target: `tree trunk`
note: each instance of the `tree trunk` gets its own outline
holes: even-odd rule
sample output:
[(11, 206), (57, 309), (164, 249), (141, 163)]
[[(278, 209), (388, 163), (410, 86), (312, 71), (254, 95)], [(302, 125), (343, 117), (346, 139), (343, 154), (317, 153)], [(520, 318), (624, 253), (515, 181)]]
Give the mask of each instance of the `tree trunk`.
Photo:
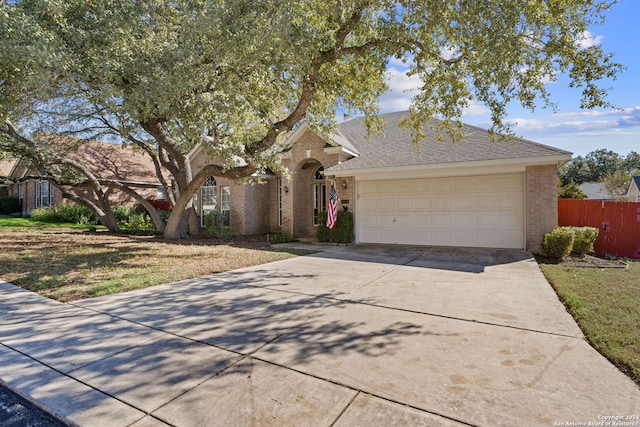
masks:
[(73, 201), (90, 209), (103, 226), (107, 227), (112, 233), (120, 233), (121, 231), (118, 225), (113, 211), (109, 205), (103, 206), (102, 207), (91, 201), (79, 196), (60, 186), (57, 187), (62, 191), (63, 196)]
[(137, 202), (141, 204), (148, 213), (154, 224), (156, 228), (160, 233), (164, 232), (165, 226), (164, 222), (160, 216), (157, 209), (147, 200), (143, 197), (136, 191), (117, 181), (107, 180), (106, 184), (116, 187), (120, 189), (134, 198)]
[(187, 229), (189, 212), (192, 210), (192, 204), (191, 200), (188, 204), (184, 204), (183, 197), (179, 197), (175, 205), (172, 210), (164, 229), (164, 237), (168, 239), (183, 239), (188, 237)]
[(195, 206), (192, 206), (192, 207), (189, 214), (189, 221), (188, 225), (189, 229), (189, 233), (193, 236), (198, 235), (201, 233), (201, 228), (199, 218), (196, 211)]

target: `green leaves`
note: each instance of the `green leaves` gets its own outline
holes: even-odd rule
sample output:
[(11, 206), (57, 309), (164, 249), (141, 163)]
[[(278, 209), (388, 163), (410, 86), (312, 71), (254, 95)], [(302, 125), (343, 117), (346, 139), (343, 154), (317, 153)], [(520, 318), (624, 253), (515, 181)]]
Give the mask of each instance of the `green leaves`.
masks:
[(275, 123), (293, 112), (299, 104), (304, 84), (313, 84), (313, 100), (305, 109), (314, 125), (331, 125), (337, 105), (356, 113), (376, 114), (376, 99), (385, 89), (385, 65), (388, 57), (403, 58), (423, 83), (411, 108), (421, 120), (435, 116), (456, 120), (472, 98), (491, 108), (495, 130), (505, 130), (506, 104), (515, 99), (529, 109), (551, 102), (544, 82), (566, 71), (574, 86), (583, 88), (583, 107), (608, 106), (598, 80), (614, 77), (622, 68), (599, 46), (581, 46), (581, 38), (588, 26), (599, 21), (614, 1), (562, 0), (479, 0), (395, 2), (391, 1), (285, 0), (218, 0), (213, 2), (190, 0), (121, 2), (113, 0), (29, 0), (1, 4), (0, 9), (2, 43), (0, 75), (2, 81), (0, 114), (7, 117), (21, 105), (20, 115), (27, 117), (26, 101), (85, 93), (85, 101), (127, 121), (129, 127), (150, 119), (179, 123), (185, 135), (173, 135), (195, 144), (206, 130), (216, 125), (232, 143), (244, 146), (260, 141)]

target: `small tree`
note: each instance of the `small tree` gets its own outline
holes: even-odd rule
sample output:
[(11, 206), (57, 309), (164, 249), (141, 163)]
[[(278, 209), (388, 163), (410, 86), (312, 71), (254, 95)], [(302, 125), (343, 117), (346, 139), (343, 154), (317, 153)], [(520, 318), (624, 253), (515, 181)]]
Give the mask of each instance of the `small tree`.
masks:
[(571, 182), (568, 184), (558, 188), (558, 197), (565, 199), (584, 199), (589, 198), (579, 187), (576, 183)]
[(616, 171), (605, 174), (603, 182), (607, 193), (612, 199), (622, 199), (624, 196), (628, 188), (631, 181), (631, 175), (624, 171), (620, 170), (616, 170)]

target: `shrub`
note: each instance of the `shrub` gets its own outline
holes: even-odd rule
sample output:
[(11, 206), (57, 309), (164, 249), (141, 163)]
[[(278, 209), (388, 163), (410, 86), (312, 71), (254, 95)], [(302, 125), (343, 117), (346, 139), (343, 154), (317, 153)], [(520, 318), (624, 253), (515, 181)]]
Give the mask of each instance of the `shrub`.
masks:
[(332, 229), (326, 228), (327, 212), (319, 212), (318, 217), (319, 225), (316, 234), (319, 242), (347, 243), (351, 243), (353, 239), (353, 216), (351, 212), (345, 211), (338, 211), (337, 219), (335, 227)]
[(149, 215), (145, 212), (143, 213), (135, 212), (130, 215), (128, 219), (120, 224), (119, 225), (122, 230), (130, 232), (152, 232), (156, 230), (155, 225)]
[(225, 235), (224, 231), (224, 221), (225, 219), (223, 214), (217, 211), (210, 211), (205, 214), (204, 219), (204, 224), (205, 228), (202, 234), (204, 238), (221, 238)]
[(21, 213), (21, 208), (19, 200), (17, 197), (0, 197), (0, 215), (10, 215), (16, 213)]
[(57, 223), (56, 219), (55, 212), (52, 208), (37, 208), (32, 210), (30, 216), (32, 220), (41, 222), (52, 223)]
[(571, 253), (573, 255), (579, 256), (583, 256), (588, 253), (594, 252), (594, 246), (599, 234), (599, 230), (597, 228), (589, 227), (571, 227), (574, 234), (574, 240)]
[(89, 209), (83, 206), (74, 204), (65, 204), (61, 204), (55, 208), (40, 208), (34, 209), (31, 213), (31, 219), (42, 222), (53, 223), (89, 224), (97, 224), (98, 220)]
[(575, 236), (574, 232), (570, 229), (563, 227), (559, 227), (549, 233), (545, 234), (542, 247), (546, 256), (556, 259), (561, 259), (567, 256), (571, 253)]
[(153, 232), (157, 231), (156, 227), (151, 218), (146, 211), (142, 212), (138, 212), (135, 208), (120, 205), (113, 208), (114, 216), (120, 229), (125, 232), (135, 234), (153, 234)]
[(159, 210), (158, 213), (160, 217), (165, 224), (167, 223), (171, 212), (170, 210)]
[(126, 206), (120, 205), (113, 208), (113, 213), (115, 218), (118, 223), (118, 224), (127, 222), (133, 213), (134, 215), (136, 211), (132, 208)]
[(93, 213), (87, 207), (75, 204), (62, 203), (53, 209), (55, 218), (55, 222), (62, 223), (85, 224), (96, 224), (99, 222)]
[(292, 238), (288, 233), (284, 232), (278, 232), (280, 233), (270, 234), (269, 233), (268, 238), (269, 242), (276, 243), (284, 243), (292, 241)]

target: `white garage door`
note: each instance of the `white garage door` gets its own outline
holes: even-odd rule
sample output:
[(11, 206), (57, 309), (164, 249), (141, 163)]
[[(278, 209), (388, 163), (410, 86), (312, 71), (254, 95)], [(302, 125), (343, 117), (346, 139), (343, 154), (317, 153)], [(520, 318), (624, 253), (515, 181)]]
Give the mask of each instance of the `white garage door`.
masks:
[(523, 174), (500, 175), (381, 181), (359, 181), (358, 186), (358, 214), (359, 241), (363, 243), (387, 243), (471, 247), (524, 248), (524, 211)]

